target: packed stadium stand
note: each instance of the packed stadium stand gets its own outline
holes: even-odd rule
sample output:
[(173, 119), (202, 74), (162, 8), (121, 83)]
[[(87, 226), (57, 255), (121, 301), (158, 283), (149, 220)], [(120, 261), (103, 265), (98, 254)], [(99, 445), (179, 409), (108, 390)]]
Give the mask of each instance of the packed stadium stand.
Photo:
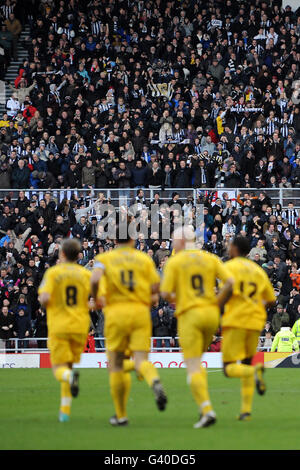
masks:
[[(171, 230), (179, 219), (195, 226), (198, 246), (226, 259), (228, 243), (236, 233), (246, 235), (251, 243), (250, 257), (267, 271), (278, 297), (277, 307), (269, 311), (266, 332), (276, 333), (287, 318), (292, 326), (300, 315), (300, 9), (294, 11), (279, 0), (252, 0), (248, 1), (216, 0), (167, 1), (97, 0), (0, 0), (0, 62), (1, 96), (0, 113), (0, 305), (0, 338), (9, 345), (9, 338), (43, 338), (47, 335), (46, 318), (37, 300), (37, 288), (47, 267), (56, 264), (60, 240), (65, 237), (78, 237), (82, 242), (83, 248), (79, 263), (92, 270), (94, 254), (115, 248), (115, 241), (103, 230), (113, 222), (112, 213), (134, 208), (130, 213), (145, 229), (137, 239), (136, 247), (152, 256), (160, 273), (167, 258), (172, 252), (172, 242), (163, 229), (170, 219)], [(171, 345), (176, 345), (176, 323), (172, 306), (162, 303), (152, 308), (153, 336), (174, 338)], [(93, 312), (94, 330), (98, 336), (103, 336), (103, 318), (101, 312)], [(153, 229), (151, 217), (153, 205), (157, 208), (157, 230)], [(45, 341), (39, 341), (39, 347), (45, 347)]]

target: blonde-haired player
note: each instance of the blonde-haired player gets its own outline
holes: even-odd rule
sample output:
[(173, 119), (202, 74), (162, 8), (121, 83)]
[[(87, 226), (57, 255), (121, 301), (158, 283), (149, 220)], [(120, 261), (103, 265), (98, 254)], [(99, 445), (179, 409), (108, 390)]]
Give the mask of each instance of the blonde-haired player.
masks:
[(135, 241), (127, 236), (124, 240), (119, 233), (118, 238), (118, 247), (112, 251), (96, 256), (91, 281), (92, 294), (98, 308), (103, 308), (103, 296), (99, 297), (99, 284), (104, 276), (105, 282), (105, 326), (106, 348), (108, 353), (110, 388), (116, 414), (110, 418), (110, 424), (117, 426), (128, 425), (127, 404), (130, 388), (130, 374), (124, 371), (124, 363), (125, 352), (129, 349), (132, 353), (136, 371), (143, 377), (154, 393), (159, 410), (165, 410), (167, 399), (156, 368), (148, 360), (148, 353), (150, 349), (150, 340), (152, 329), (150, 310), (152, 298), (159, 290), (159, 284), (160, 278), (156, 270), (153, 260), (146, 254), (134, 248)]
[[(218, 304), (221, 300), (225, 302), (231, 291), (232, 282), (229, 274), (221, 260), (213, 254), (195, 248), (195, 235), (192, 227), (186, 226), (175, 230), (173, 237), (173, 245), (177, 253), (167, 261), (163, 273), (163, 279), (161, 285), (161, 296), (167, 300), (176, 303), (176, 315), (178, 319), (178, 329), (179, 339), (187, 369), (188, 381), (194, 398), (200, 410), (200, 419), (193, 427), (198, 428), (206, 427), (216, 422), (216, 415), (212, 408), (208, 390), (206, 370), (201, 366), (201, 356), (207, 349), (212, 340), (213, 335), (218, 328), (220, 319), (220, 309)], [(217, 278), (224, 282), (224, 286), (218, 297), (214, 294)]]
[(69, 421), (72, 396), (77, 397), (79, 390), (79, 372), (72, 369), (74, 363), (78, 363), (86, 343), (90, 321), (88, 302), (90, 294), (90, 271), (77, 264), (78, 257), (81, 250), (81, 243), (75, 239), (67, 239), (62, 242), (59, 254), (59, 263), (46, 271), (38, 291), (40, 304), (47, 309), (48, 344), (54, 377), (61, 383), (61, 403), (59, 415), (59, 422)]

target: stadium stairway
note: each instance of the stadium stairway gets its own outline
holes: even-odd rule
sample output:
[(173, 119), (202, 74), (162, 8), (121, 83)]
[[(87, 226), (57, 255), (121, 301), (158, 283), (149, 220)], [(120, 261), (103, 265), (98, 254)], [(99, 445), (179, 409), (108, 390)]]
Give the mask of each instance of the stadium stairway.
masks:
[[(17, 61), (12, 60), (6, 72), (5, 77), (5, 82), (9, 82), (14, 86), (14, 81), (18, 74), (18, 69), (22, 64), (24, 60), (28, 58), (28, 52), (23, 46), (26, 39), (30, 34), (30, 30), (29, 25), (25, 25), (21, 33), (18, 43), (17, 49), (18, 57)], [(0, 103), (0, 117), (5, 111), (6, 107), (6, 103), (12, 94), (11, 88), (5, 83), (5, 102)]]

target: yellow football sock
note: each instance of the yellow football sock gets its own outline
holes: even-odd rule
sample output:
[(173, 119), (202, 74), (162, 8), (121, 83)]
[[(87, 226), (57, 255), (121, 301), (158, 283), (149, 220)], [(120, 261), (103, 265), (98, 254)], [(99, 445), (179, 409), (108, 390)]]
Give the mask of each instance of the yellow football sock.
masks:
[(71, 369), (66, 366), (61, 366), (56, 369), (54, 373), (56, 379), (60, 382), (65, 382), (69, 383), (70, 379), (71, 371)]
[(202, 413), (205, 414), (212, 410), (212, 408), (208, 391), (207, 374), (205, 369), (203, 367), (200, 372), (195, 372), (189, 376), (189, 382), (193, 397), (196, 402), (201, 409)]
[(61, 382), (61, 402), (60, 411), (66, 414), (70, 415), (72, 398), (71, 394), (70, 385), (68, 382)]
[(110, 372), (110, 389), (115, 409), (116, 415), (118, 419), (126, 417), (126, 411), (124, 408), (125, 399), (126, 391), (126, 386), (125, 384), (126, 380), (125, 375), (123, 371), (116, 372)]
[(135, 365), (133, 360), (128, 359), (124, 359), (123, 362), (123, 368), (124, 372), (130, 372), (135, 370)]
[(123, 407), (125, 414), (126, 417), (127, 415), (127, 405), (129, 397), (131, 386), (131, 376), (129, 372), (125, 373), (123, 373), (123, 377), (124, 385), (125, 390), (123, 400)]
[(242, 378), (253, 377), (254, 375), (254, 367), (250, 365), (233, 363), (230, 363), (226, 365), (226, 373), (228, 377), (238, 378)]
[(245, 377), (241, 379), (241, 397), (242, 401), (241, 406), (241, 413), (251, 413), (252, 407), (253, 397), (255, 388), (255, 384), (254, 375), (253, 376)]
[(153, 364), (148, 361), (143, 361), (141, 364), (138, 372), (143, 376), (150, 388), (153, 384), (154, 380), (159, 380), (159, 376), (156, 369)]

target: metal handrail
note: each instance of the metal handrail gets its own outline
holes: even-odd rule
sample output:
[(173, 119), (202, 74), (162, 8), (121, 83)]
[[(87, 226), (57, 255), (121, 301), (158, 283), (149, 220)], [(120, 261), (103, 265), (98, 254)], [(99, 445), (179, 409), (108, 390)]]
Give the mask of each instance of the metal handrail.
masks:
[[(159, 191), (162, 199), (170, 199), (173, 192), (177, 192), (183, 197), (189, 195), (193, 195), (194, 204), (196, 204), (199, 196), (214, 192), (218, 192), (220, 197), (224, 191), (230, 194), (230, 199), (236, 200), (239, 193), (243, 194), (246, 192), (250, 192), (258, 194), (265, 191), (271, 198), (274, 203), (278, 202), (285, 208), (289, 201), (293, 201), (296, 208), (300, 208), (300, 188), (228, 188), (219, 186), (212, 188), (197, 188), (193, 187), (187, 188), (166, 188), (162, 189), (142, 188), (144, 192), (144, 196), (147, 202), (153, 200), (155, 192)], [(137, 188), (97, 188), (89, 189), (83, 188), (59, 189), (18, 189), (0, 189), (0, 195), (11, 195), (12, 199), (17, 200), (19, 191), (24, 191), (29, 198), (36, 194), (39, 200), (43, 198), (45, 193), (50, 192), (52, 197), (59, 202), (66, 196), (69, 200), (73, 194), (80, 196), (89, 196), (94, 202), (99, 193), (104, 193), (105, 197), (113, 202), (123, 200), (125, 198), (130, 199), (136, 196)]]
[[(49, 353), (49, 348), (25, 347), (22, 344), (22, 343), (31, 341), (36, 343), (39, 341), (47, 341), (49, 338), (39, 338), (35, 337), (33, 338), (11, 338), (7, 340), (0, 340), (3, 342), (7, 341), (14, 342), (15, 346), (14, 348), (0, 348), (0, 353)], [(151, 337), (151, 341), (150, 352), (181, 352), (181, 348), (178, 343), (180, 337), (165, 336), (167, 337)], [(106, 352), (105, 343), (106, 337), (94, 337), (95, 342), (99, 341), (103, 343), (103, 347), (96, 347), (96, 352)], [(259, 351), (266, 348), (263, 346), (259, 346), (261, 340), (265, 340), (266, 337), (260, 335), (259, 342), (257, 347), (257, 351)], [(159, 340), (164, 341), (164, 346), (159, 347), (153, 345), (155, 340)], [(175, 340), (175, 346), (169, 346), (169, 347), (165, 345), (165, 340), (172, 341), (170, 340)], [(216, 338), (222, 340), (222, 336)]]

